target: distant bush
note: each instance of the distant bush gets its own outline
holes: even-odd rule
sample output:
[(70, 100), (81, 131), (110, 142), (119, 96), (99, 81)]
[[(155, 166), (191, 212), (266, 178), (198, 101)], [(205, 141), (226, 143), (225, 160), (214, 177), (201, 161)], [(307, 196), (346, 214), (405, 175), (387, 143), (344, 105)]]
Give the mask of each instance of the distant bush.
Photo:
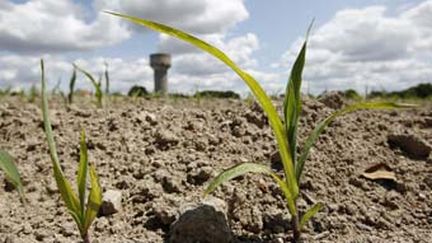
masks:
[(145, 87), (136, 85), (134, 86), (129, 90), (128, 95), (128, 96), (135, 97), (143, 97), (148, 95), (148, 92)]
[(372, 91), (366, 96), (369, 98), (373, 98), (386, 97), (387, 95), (388, 94), (384, 91)]
[(207, 90), (203, 91), (199, 91), (195, 93), (194, 97), (198, 97), (219, 98), (225, 98), (240, 99), (240, 95), (232, 91), (222, 91), (210, 90)]
[(117, 92), (113, 92), (112, 91), (111, 96), (117, 97), (121, 97), (124, 95), (120, 92), (116, 91)]
[(9, 95), (14, 96), (25, 96), (25, 92), (23, 88), (19, 87), (17, 87), (10, 89), (10, 91), (8, 93)]
[(412, 87), (411, 87), (407, 89), (399, 91), (388, 92), (384, 91), (372, 91), (368, 96), (368, 98), (404, 98), (402, 99), (411, 98), (418, 98), (423, 99), (427, 98), (432, 97), (432, 84), (430, 83), (422, 83)]
[(423, 83), (416, 86), (410, 88), (406, 90), (406, 95), (409, 96), (411, 96), (410, 95), (415, 97), (422, 98), (432, 97), (432, 84), (430, 83)]
[(343, 96), (348, 99), (355, 100), (360, 100), (362, 97), (353, 89), (350, 89), (343, 91)]

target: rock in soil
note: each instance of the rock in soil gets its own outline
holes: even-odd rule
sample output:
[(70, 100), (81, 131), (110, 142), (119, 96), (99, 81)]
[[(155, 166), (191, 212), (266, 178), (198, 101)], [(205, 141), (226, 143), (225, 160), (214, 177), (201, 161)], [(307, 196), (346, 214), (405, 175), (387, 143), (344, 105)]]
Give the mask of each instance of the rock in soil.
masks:
[(172, 224), (170, 231), (169, 243), (193, 243), (197, 242), (218, 243), (230, 243), (232, 239), (232, 235), (226, 218), (224, 207), (226, 208), (223, 201), (215, 199), (195, 206), (190, 207), (182, 213), (177, 221)]
[(102, 204), (99, 210), (99, 215), (102, 216), (107, 216), (111, 215), (120, 211), (122, 207), (121, 200), (122, 202), (122, 192), (117, 190), (109, 190), (104, 193), (103, 192), (103, 197)]

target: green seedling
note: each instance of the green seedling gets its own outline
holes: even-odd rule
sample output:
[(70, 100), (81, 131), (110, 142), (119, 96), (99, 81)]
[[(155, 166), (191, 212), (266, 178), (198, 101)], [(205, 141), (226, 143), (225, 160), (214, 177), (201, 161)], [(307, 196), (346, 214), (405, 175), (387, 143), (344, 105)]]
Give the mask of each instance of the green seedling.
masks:
[(76, 80), (76, 67), (74, 66), (72, 75), (69, 82), (69, 88), (68, 99), (68, 103), (71, 104), (73, 103), (73, 99), (75, 86)]
[(102, 102), (103, 98), (103, 94), (101, 84), (101, 80), (97, 81), (96, 80), (90, 73), (74, 64), (74, 66), (77, 70), (81, 72), (90, 80), (94, 87), (95, 91), (95, 95), (97, 102), (97, 106), (100, 108), (102, 108), (103, 104)]
[(52, 95), (54, 96), (58, 94), (59, 94), (65, 104), (67, 105), (68, 101), (68, 100), (65, 94), (61, 89), (60, 87), (61, 85), (61, 79), (58, 79), (58, 81), (54, 87), (52, 91)]
[(25, 202), (24, 197), (23, 188), (20, 175), (14, 161), (13, 157), (7, 152), (3, 150), (0, 150), (0, 168), (5, 174), (7, 180), (14, 185), (14, 186), (17, 190), (21, 198), (23, 203)]
[(35, 85), (32, 85), (29, 91), (28, 101), (31, 103), (34, 103), (36, 99), (36, 98), (38, 95), (38, 91)]
[[(49, 119), (48, 100), (46, 92), (46, 88), (44, 70), (44, 64), (42, 59), (41, 61), (41, 70), (42, 100), (42, 107), (45, 132), (49, 148), (53, 169), (55, 179), (62, 198), (70, 214), (76, 223), (84, 243), (90, 243), (89, 229), (97, 214), (102, 201), (102, 193), (95, 167), (91, 164), (89, 167), (87, 148), (85, 140), (85, 134), (84, 129), (81, 133), (80, 146), (80, 156), (79, 167), (77, 175), (77, 179), (78, 197), (73, 190), (68, 180), (66, 179), (61, 167), (57, 152), (52, 130), (51, 123)], [(90, 174), (90, 190), (88, 194), (87, 187), (86, 188), (88, 174)], [(88, 195), (87, 201), (85, 198), (86, 194)]]
[(105, 67), (104, 74), (106, 84), (105, 89), (105, 94), (108, 96), (110, 92), (110, 82), (109, 75), (108, 64), (106, 61), (104, 64)]
[(211, 181), (204, 194), (210, 193), (223, 183), (249, 172), (260, 173), (268, 175), (278, 184), (285, 198), (288, 209), (291, 215), (292, 228), (293, 232), (293, 242), (297, 242), (300, 238), (301, 231), (304, 227), (310, 218), (314, 216), (322, 207), (323, 203), (318, 203), (314, 205), (304, 213), (299, 212), (296, 203), (299, 197), (299, 185), (305, 162), (311, 149), (326, 126), (337, 117), (344, 114), (362, 109), (382, 109), (404, 107), (405, 106), (387, 102), (369, 102), (353, 104), (339, 111), (335, 112), (325, 119), (321, 121), (308, 137), (299, 156), (296, 156), (297, 138), (297, 129), (301, 112), (301, 99), (300, 94), (302, 79), (302, 73), (305, 60), (307, 41), (307, 37), (304, 42), (295, 62), (286, 88), (283, 110), (283, 118), (280, 117), (270, 98), (256, 80), (249, 74), (236, 65), (227, 55), (215, 47), (189, 34), (182, 31), (163, 24), (140, 18), (116, 13), (108, 12), (108, 13), (122, 18), (131, 22), (168, 35), (172, 36), (189, 43), (209, 53), (224, 63), (229, 67), (246, 83), (266, 114), (276, 139), (284, 170), (284, 178), (281, 177), (268, 167), (264, 165), (253, 163), (243, 163), (232, 167), (219, 174), (215, 179)]

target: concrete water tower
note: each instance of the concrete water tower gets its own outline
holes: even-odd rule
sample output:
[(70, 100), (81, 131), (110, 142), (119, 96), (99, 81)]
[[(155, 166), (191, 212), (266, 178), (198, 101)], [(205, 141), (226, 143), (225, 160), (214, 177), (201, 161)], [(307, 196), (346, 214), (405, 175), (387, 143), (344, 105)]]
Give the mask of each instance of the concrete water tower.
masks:
[(150, 54), (150, 64), (154, 71), (154, 87), (155, 87), (154, 91), (155, 93), (159, 93), (163, 95), (167, 95), (168, 85), (168, 79), (167, 72), (168, 70), (171, 66), (171, 57), (169, 54), (161, 53)]

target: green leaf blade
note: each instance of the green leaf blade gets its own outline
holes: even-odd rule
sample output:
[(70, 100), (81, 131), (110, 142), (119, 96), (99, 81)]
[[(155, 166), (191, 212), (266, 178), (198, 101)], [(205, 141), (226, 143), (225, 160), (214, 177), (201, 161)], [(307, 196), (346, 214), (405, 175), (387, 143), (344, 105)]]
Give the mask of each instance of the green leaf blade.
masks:
[(100, 207), (102, 203), (102, 191), (99, 180), (96, 170), (94, 166), (90, 166), (90, 179), (91, 189), (88, 197), (85, 217), (83, 229), (86, 234), (88, 230), (92, 223), (96, 217)]
[(12, 183), (17, 190), (21, 197), (23, 198), (23, 186), (22, 184), (20, 175), (16, 165), (13, 158), (7, 151), (1, 150), (0, 151), (0, 169), (4, 171), (5, 174), (7, 179)]
[(84, 208), (85, 203), (86, 189), (87, 180), (88, 164), (88, 154), (87, 147), (85, 139), (85, 132), (83, 129), (81, 133), (80, 146), (80, 159), (77, 177), (78, 188), (78, 192), (80, 203), (80, 212), (81, 218), (84, 218), (85, 206)]
[(323, 204), (319, 202), (314, 205), (309, 209), (306, 212), (301, 218), (299, 225), (299, 228), (302, 229), (306, 224), (314, 215), (320, 211), (323, 206)]
[(289, 148), (288, 140), (286, 136), (282, 122), (277, 112), (270, 99), (256, 80), (249, 74), (236, 65), (228, 56), (219, 49), (196, 37), (174, 28), (148, 20), (136, 17), (106, 11), (106, 13), (123, 18), (133, 23), (144, 26), (155, 31), (160, 32), (184, 41), (212, 55), (227, 65), (246, 83), (257, 100), (269, 118), (269, 122), (275, 135), (287, 179), (288, 186), (293, 196), (297, 198), (298, 192), (298, 187), (295, 175), (294, 167)]
[(283, 180), (270, 169), (266, 166), (254, 163), (242, 163), (231, 167), (224, 171), (220, 173), (217, 177), (212, 180), (204, 192), (205, 196), (214, 191), (217, 187), (226, 182), (239, 176), (241, 176), (247, 173), (259, 173), (268, 175), (272, 177), (277, 183), (281, 189), (287, 201), (287, 204), (291, 214), (294, 215), (296, 214), (296, 210), (294, 201), (294, 197), (292, 196), (291, 192)]
[(312, 21), (307, 31), (305, 41), (304, 41), (300, 51), (296, 58), (290, 74), (290, 76), (286, 88), (284, 103), (283, 105), (285, 128), (290, 147), (290, 152), (293, 162), (296, 163), (296, 157), (297, 149), (296, 151), (297, 141), (297, 129), (302, 108), (301, 95), (302, 76), (304, 67), (306, 60), (306, 54), (308, 38), (311, 29), (314, 21)]
[(303, 170), (305, 161), (306, 161), (309, 154), (311, 148), (314, 146), (320, 135), (324, 130), (332, 121), (338, 117), (355, 111), (368, 109), (369, 110), (391, 109), (400, 108), (413, 108), (418, 106), (410, 104), (404, 104), (389, 102), (360, 102), (348, 106), (340, 110), (336, 111), (326, 118), (319, 123), (314, 129), (306, 140), (301, 153), (299, 157), (298, 162), (296, 165), (296, 172), (297, 180), (299, 181)]
[(108, 63), (106, 62), (104, 63), (105, 69), (104, 73), (105, 79), (105, 92), (108, 96), (110, 93), (110, 80), (109, 76)]
[(74, 89), (75, 87), (76, 79), (77, 75), (76, 74), (76, 70), (75, 65), (73, 71), (71, 78), (69, 82), (69, 89), (68, 100), (69, 104), (72, 104), (73, 100)]
[(292, 161), (296, 162), (296, 136), (298, 123), (301, 112), (301, 92), (302, 74), (305, 62), (306, 50), (307, 45), (307, 41), (305, 41), (302, 46), (301, 50), (296, 59), (292, 69), (288, 84), (287, 83), (286, 93), (284, 101), (284, 107), (285, 127), (290, 146), (290, 152), (292, 157)]
[(81, 72), (90, 80), (93, 85), (95, 89), (95, 96), (97, 100), (98, 107), (102, 107), (102, 102), (103, 94), (101, 86), (101, 82), (96, 80), (89, 72), (79, 67), (75, 64), (74, 65), (74, 66), (77, 70)]
[(48, 101), (46, 89), (45, 74), (44, 67), (44, 63), (41, 59), (41, 83), (42, 87), (41, 91), (42, 95), (42, 109), (44, 125), (45, 132), (49, 148), (51, 160), (53, 167), (54, 176), (56, 181), (57, 186), (64, 201), (68, 209), (73, 212), (79, 213), (79, 203), (78, 199), (71, 186), (65, 177), (60, 165), (53, 135), (51, 123), (49, 117)]

